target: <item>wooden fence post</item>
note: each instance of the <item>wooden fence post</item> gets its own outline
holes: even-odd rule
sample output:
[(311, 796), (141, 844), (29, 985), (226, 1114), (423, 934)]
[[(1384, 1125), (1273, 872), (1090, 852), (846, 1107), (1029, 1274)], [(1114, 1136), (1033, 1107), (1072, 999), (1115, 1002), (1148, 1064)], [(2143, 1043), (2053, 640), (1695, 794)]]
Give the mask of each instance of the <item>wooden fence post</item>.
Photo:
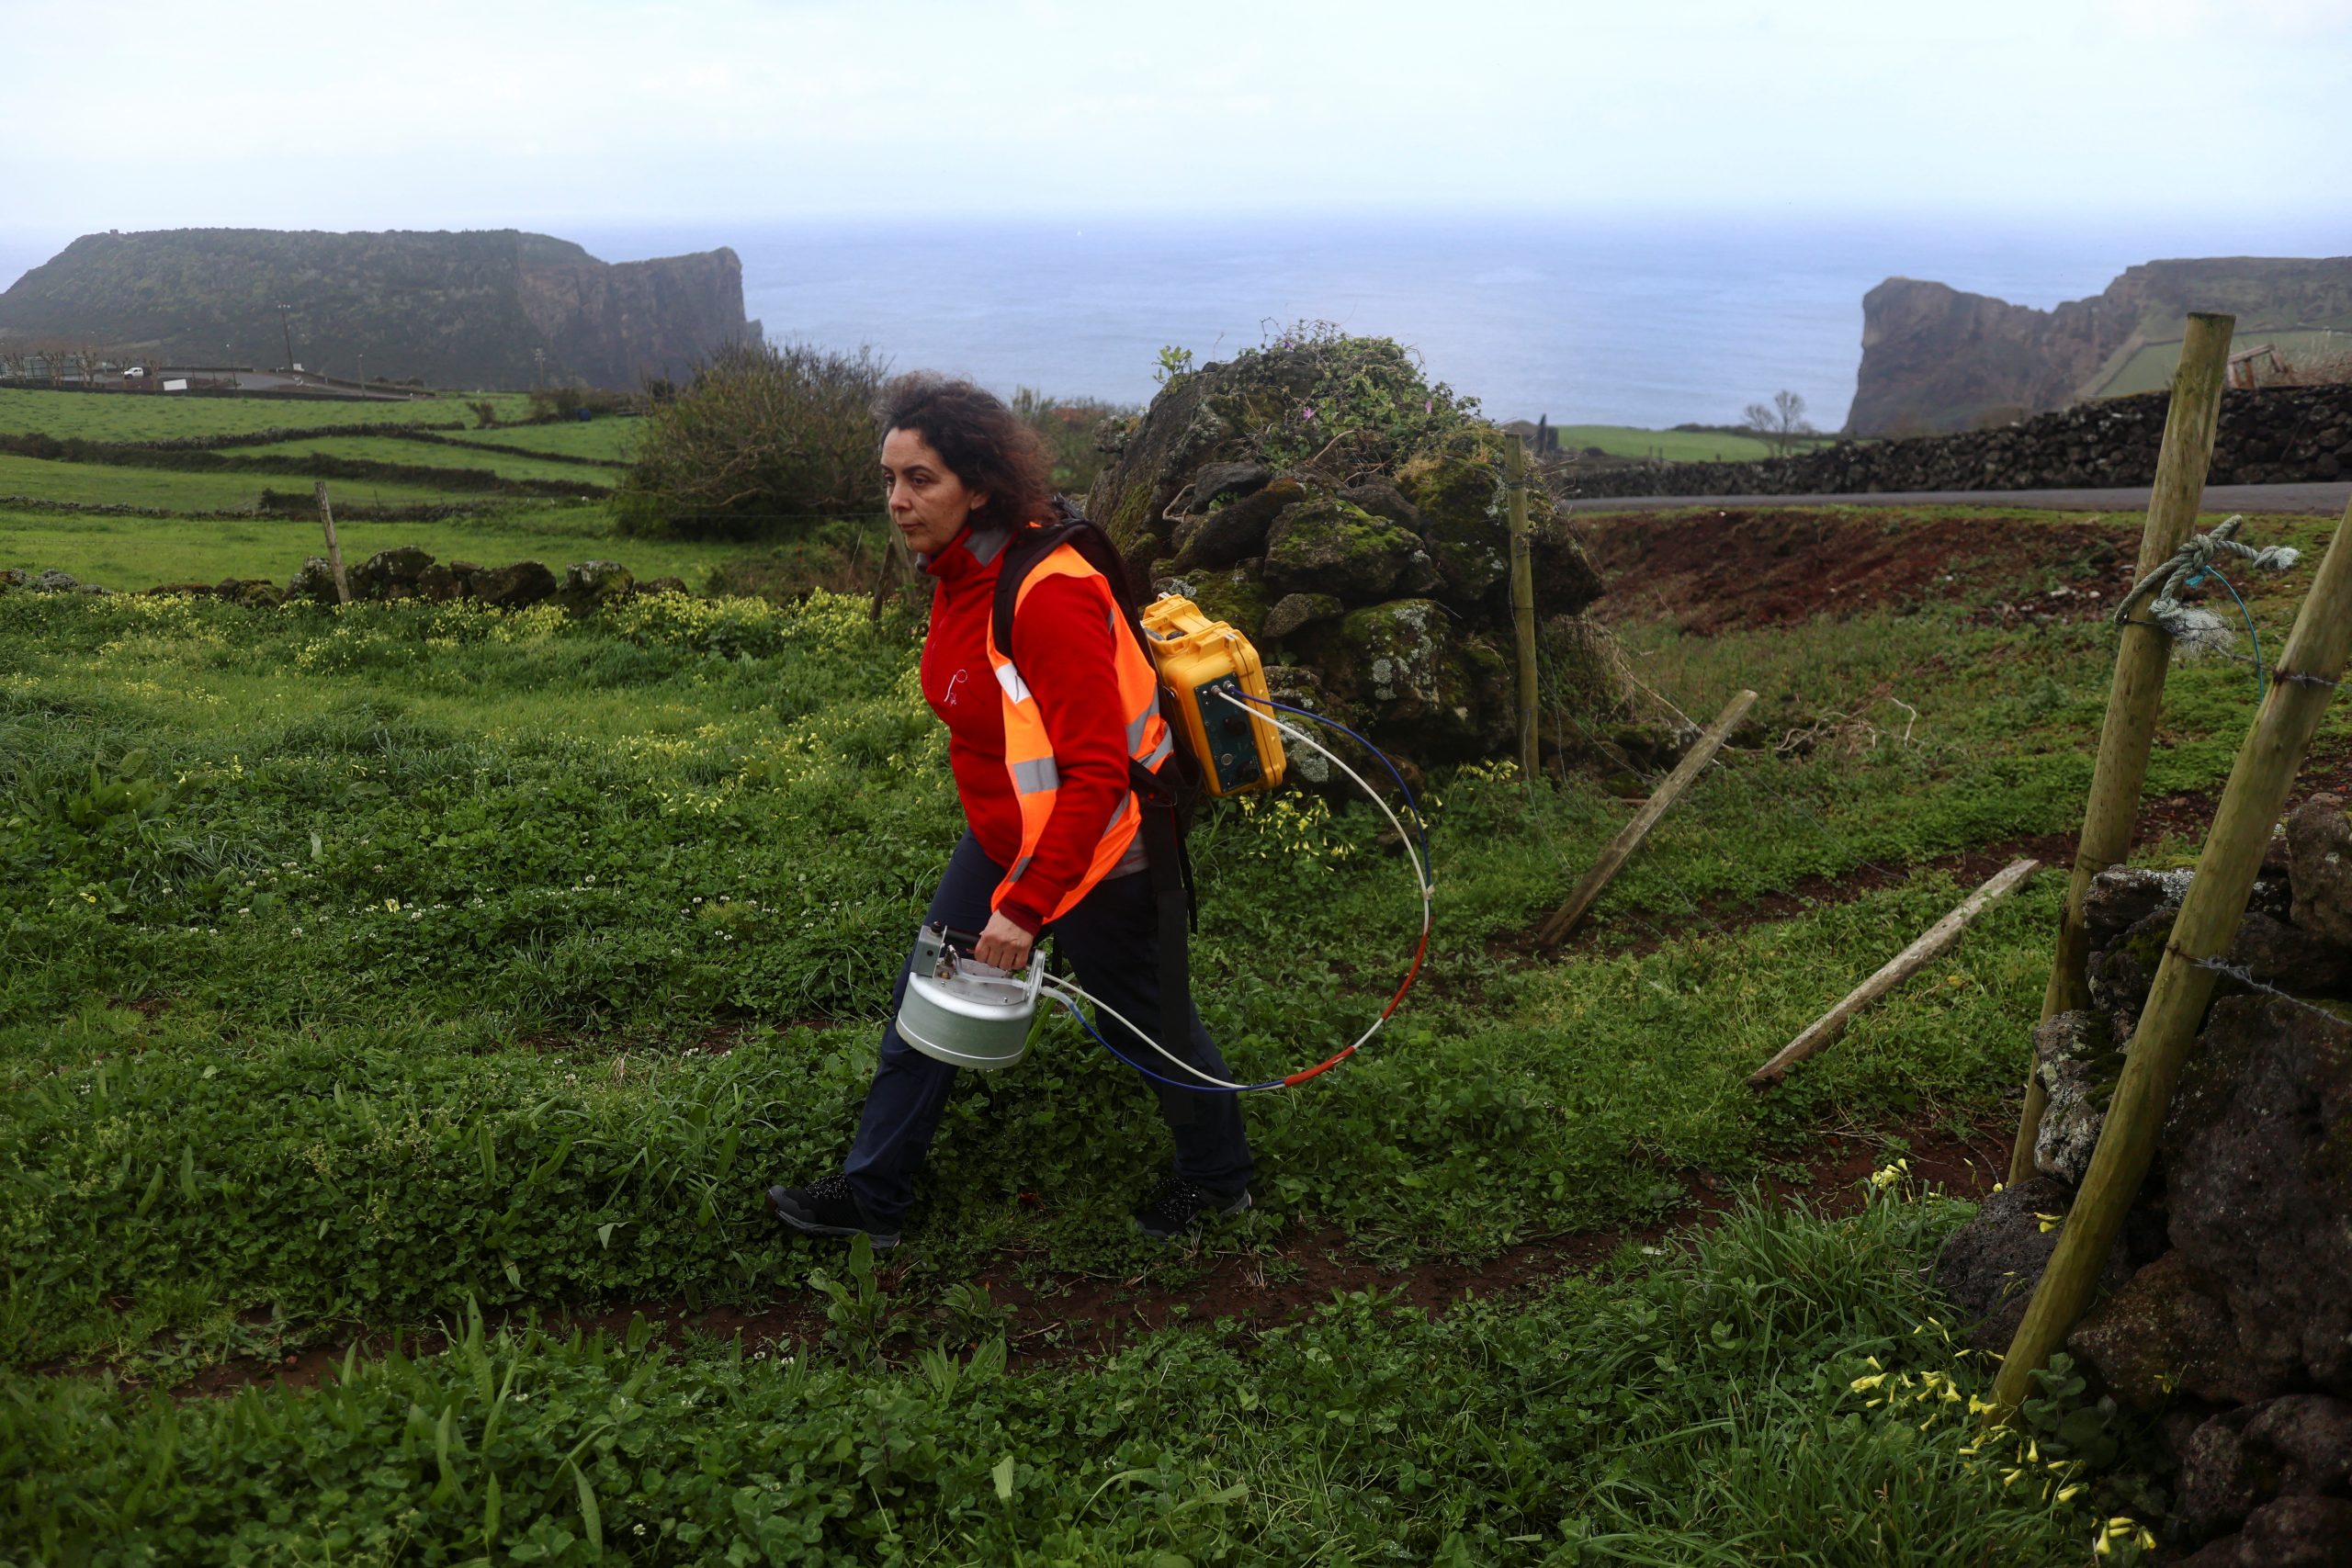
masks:
[(1760, 1090), (1773, 1087), (1784, 1078), (1792, 1066), (1819, 1052), (1840, 1036), (1854, 1017), (1955, 944), (1968, 925), (1992, 905), (2009, 895), (2039, 868), (2039, 863), (2030, 858), (2015, 862), (2002, 870), (1813, 1023), (1747, 1079), (1749, 1088)]
[(2053, 1251), (1994, 1384), (1997, 1420), (2015, 1409), (2030, 1390), (2030, 1378), (2077, 1323), (2146, 1174), (2178, 1076), (2219, 976), (2205, 965), (2229, 952), (2274, 826), (2352, 647), (2352, 549), (2344, 539), (2352, 527), (2352, 507), (2346, 508), (2274, 673), (2276, 677), (2239, 751), (2109, 1101), (2100, 1136)]
[(1537, 947), (1552, 947), (1566, 938), (1658, 821), (1700, 774), (1758, 697), (1756, 692), (1743, 689), (1730, 702), (1628, 825), (1621, 830), (1566, 900), (1548, 917), (1537, 933)]
[(1528, 465), (1524, 446), (1517, 435), (1506, 433), (1506, 465), (1512, 604), (1517, 642), (1520, 759), (1521, 777), (1532, 784), (1538, 775), (1539, 758), (1536, 637), (1530, 524), (1527, 498)]
[[(2090, 1005), (2086, 973), (2089, 946), (2083, 902), (2092, 878), (2127, 857), (2138, 814), (2170, 655), (2170, 637), (2150, 624), (2122, 626), (2112, 683), (2041, 1014), (2042, 1020)], [(2193, 529), (2212, 451), (2233, 319), (2228, 314), (2190, 313), (2187, 324), (2136, 569), (2135, 581), (2143, 581), (2177, 552)], [(2023, 1110), (2007, 1175), (2011, 1183), (2034, 1174), (2034, 1145), (2047, 1099), (2037, 1068), (2030, 1066)]]
[(336, 588), (339, 604), (349, 604), (351, 596), (329, 499), (327, 482), (323, 479), (316, 481), (315, 493), (324, 531), (329, 560)]

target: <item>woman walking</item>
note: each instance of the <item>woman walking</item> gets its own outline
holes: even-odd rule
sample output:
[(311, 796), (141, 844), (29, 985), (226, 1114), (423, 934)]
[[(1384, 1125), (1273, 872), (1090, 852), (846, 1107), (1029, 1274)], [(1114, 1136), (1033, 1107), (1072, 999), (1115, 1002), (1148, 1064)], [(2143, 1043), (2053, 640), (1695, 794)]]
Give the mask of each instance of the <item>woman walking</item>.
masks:
[[(1164, 1005), (1188, 1014), (1193, 1064), (1216, 1078), (1229, 1076), (1187, 996), (1161, 997), (1157, 913), (1129, 766), (1164, 766), (1173, 741), (1158, 711), (1156, 682), (1111, 583), (1067, 543), (1045, 554), (1018, 586), (1009, 649), (996, 647), (991, 620), (1000, 571), (1015, 534), (1054, 520), (1049, 468), (1037, 438), (996, 398), (967, 382), (916, 374), (893, 383), (886, 401), (881, 464), (891, 520), (936, 585), (920, 672), (924, 697), (949, 731), (951, 765), (967, 824), (930, 905), (925, 922), (980, 934), (972, 956), (1007, 972), (1023, 967), (1046, 934), (1085, 990), (1157, 1040)], [(858, 1132), (842, 1170), (805, 1186), (769, 1189), (771, 1209), (792, 1228), (823, 1237), (866, 1234), (876, 1249), (894, 1246), (957, 1070), (910, 1046), (888, 1023)], [(1143, 1199), (1134, 1216), (1147, 1235), (1170, 1239), (1210, 1213), (1246, 1210), (1252, 1166), (1235, 1095), (1164, 1090), (1159, 1100), (1176, 1143), (1173, 1166)], [(903, 965), (890, 1004), (895, 1021), (910, 965)]]

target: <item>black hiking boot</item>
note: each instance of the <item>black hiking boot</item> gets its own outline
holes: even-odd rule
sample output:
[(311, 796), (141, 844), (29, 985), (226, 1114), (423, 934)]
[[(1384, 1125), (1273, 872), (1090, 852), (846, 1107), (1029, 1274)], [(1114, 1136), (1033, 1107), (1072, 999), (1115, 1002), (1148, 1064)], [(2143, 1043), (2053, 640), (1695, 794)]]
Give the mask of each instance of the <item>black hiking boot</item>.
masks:
[(1148, 1236), (1168, 1242), (1189, 1231), (1209, 1213), (1238, 1214), (1252, 1206), (1247, 1189), (1232, 1199), (1219, 1199), (1187, 1178), (1172, 1173), (1163, 1176), (1134, 1212), (1134, 1220)]
[(786, 1224), (804, 1234), (819, 1236), (866, 1235), (874, 1251), (879, 1252), (896, 1247), (901, 1239), (899, 1231), (880, 1232), (870, 1225), (864, 1217), (846, 1177), (838, 1174), (825, 1177), (805, 1188), (771, 1187), (767, 1191), (768, 1206)]

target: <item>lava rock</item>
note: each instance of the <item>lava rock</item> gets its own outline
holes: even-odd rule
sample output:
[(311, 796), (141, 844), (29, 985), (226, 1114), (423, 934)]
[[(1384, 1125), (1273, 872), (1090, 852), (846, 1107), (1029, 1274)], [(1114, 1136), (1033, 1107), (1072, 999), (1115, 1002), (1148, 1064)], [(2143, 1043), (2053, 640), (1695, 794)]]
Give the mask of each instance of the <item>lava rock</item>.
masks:
[(31, 586), (38, 591), (47, 592), (67, 592), (80, 591), (84, 586), (74, 575), (58, 569), (46, 569), (32, 580)]
[(1193, 514), (1208, 514), (1222, 499), (1228, 505), (1265, 487), (1273, 479), (1273, 470), (1265, 465), (1249, 462), (1216, 462), (1204, 465), (1193, 476), (1187, 510)]
[(2175, 1253), (2169, 1253), (2137, 1272), (2086, 1314), (2068, 1337), (2067, 1349), (2097, 1374), (2108, 1393), (2122, 1406), (2149, 1413), (2163, 1409), (2177, 1392), (2213, 1404), (2236, 1404), (2262, 1397), (2267, 1391), (2249, 1375), (2238, 1357), (2235, 1328), (2221, 1290)]
[(1278, 600), (1267, 613), (1261, 627), (1261, 636), (1270, 640), (1280, 639), (1313, 623), (1333, 619), (1344, 615), (1344, 607), (1335, 596), (1323, 593), (1290, 593)]
[(2308, 1385), (2352, 1396), (2352, 1032), (2284, 999), (2237, 996), (2214, 1002), (2202, 1035), (2184, 1068), (2160, 1138), (2168, 1190), (2169, 1235), (2186, 1261), (2222, 1287), (2247, 1372), (2269, 1390)]
[(1277, 479), (1218, 509), (1180, 525), (1175, 535), (1178, 570), (1229, 566), (1246, 558), (1264, 556), (1271, 525), (1286, 509), (1310, 498), (1306, 487), (1295, 478)]
[(2343, 1490), (2352, 1471), (2352, 1404), (2325, 1395), (2292, 1394), (2218, 1414), (2200, 1424), (2184, 1446), (2179, 1481), (2178, 1519), (2190, 1540), (2202, 1539), (2238, 1527), (2281, 1498), (2316, 1496)]
[(429, 601), (450, 602), (469, 596), (471, 575), (478, 568), (469, 563), (444, 563), (435, 562), (419, 574), (415, 585), (417, 596)]
[(324, 557), (310, 556), (289, 581), (285, 591), (286, 601), (305, 599), (326, 604), (340, 603), (331, 563)]
[[(1975, 1216), (1948, 1239), (1934, 1267), (1935, 1284), (1968, 1315), (1964, 1334), (1969, 1345), (1983, 1354), (2000, 1355), (2007, 1349), (2039, 1279), (2060, 1238), (2060, 1225), (2043, 1230), (2043, 1213), (2062, 1220), (2072, 1201), (2071, 1190), (2051, 1178), (2039, 1176), (2007, 1186), (1985, 1199)], [(2120, 1243), (2110, 1255), (2100, 1280), (2102, 1289), (2119, 1288), (2131, 1275)]]
[(633, 574), (617, 562), (598, 559), (570, 564), (556, 596), (560, 604), (569, 612), (575, 615), (589, 613), (628, 597), (636, 588)]
[(2347, 818), (2344, 797), (2325, 793), (2313, 795), (2290, 816), (2287, 822), (2293, 922), (2312, 935), (2339, 945), (2352, 945), (2352, 818)]
[(1340, 499), (1374, 515), (1384, 518), (1425, 536), (1428, 521), (1394, 484), (1385, 479), (1374, 479), (1340, 491)]
[(2193, 872), (2184, 869), (2165, 871), (2117, 865), (2097, 874), (2085, 894), (2084, 913), (2091, 946), (2104, 948), (2122, 933), (2162, 911), (2177, 911), (2193, 878)]
[(639, 592), (646, 594), (675, 594), (684, 595), (688, 592), (687, 585), (683, 579), (673, 575), (666, 575), (650, 581), (641, 586)]
[(1289, 507), (1273, 520), (1267, 535), (1263, 573), (1269, 586), (1280, 592), (1318, 592), (1332, 593), (1346, 604), (1362, 604), (1385, 600), (1419, 566), (1426, 572), (1430, 564), (1420, 538), (1410, 530), (1334, 498), (1310, 499)]
[(221, 600), (256, 608), (274, 608), (285, 599), (272, 580), (263, 579), (243, 580), (229, 578), (213, 586), (212, 593)]
[(2109, 1099), (2123, 1065), (2123, 1054), (2117, 1046), (2112, 1026), (2106, 1015), (2089, 1009), (2061, 1012), (2038, 1025), (2033, 1034), (2038, 1072), (2048, 1098), (2035, 1143), (2034, 1155), (2037, 1169), (2071, 1186), (2081, 1183), (2104, 1124)]
[(473, 578), (474, 596), (482, 604), (498, 608), (520, 608), (541, 603), (556, 593), (558, 584), (554, 574), (540, 561), (521, 561), (503, 568), (482, 569)]
[(400, 547), (378, 552), (356, 567), (347, 570), (347, 579), (354, 599), (393, 600), (416, 597), (418, 578), (433, 564), (433, 557), (417, 547)]

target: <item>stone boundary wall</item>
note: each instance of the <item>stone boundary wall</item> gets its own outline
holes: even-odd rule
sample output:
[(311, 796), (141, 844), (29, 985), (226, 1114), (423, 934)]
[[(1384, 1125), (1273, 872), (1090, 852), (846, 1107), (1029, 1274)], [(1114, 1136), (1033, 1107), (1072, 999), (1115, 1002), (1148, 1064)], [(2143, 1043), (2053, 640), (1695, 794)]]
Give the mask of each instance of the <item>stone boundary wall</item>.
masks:
[[(1563, 500), (1644, 495), (1850, 494), (1915, 491), (2121, 487), (2153, 482), (2170, 394), (2158, 392), (2090, 402), (1996, 429), (1950, 435), (1834, 445), (1794, 457), (1736, 463), (1669, 463), (1589, 468), (1571, 463), (1552, 471), (1551, 488)], [(2209, 484), (2329, 481), (2352, 474), (2352, 385), (2225, 391)]]

